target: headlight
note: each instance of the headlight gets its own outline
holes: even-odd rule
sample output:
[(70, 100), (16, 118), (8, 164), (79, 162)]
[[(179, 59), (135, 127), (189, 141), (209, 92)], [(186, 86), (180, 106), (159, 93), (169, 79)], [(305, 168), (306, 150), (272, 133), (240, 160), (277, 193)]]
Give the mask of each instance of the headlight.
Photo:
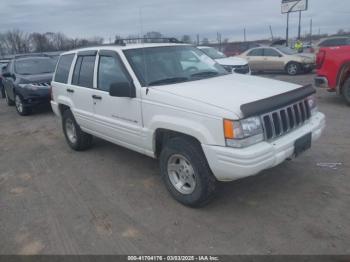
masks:
[(255, 144), (264, 140), (262, 123), (259, 117), (253, 117), (249, 118), (236, 121), (224, 119), (224, 133), (227, 146), (239, 148), (246, 147), (250, 145)]
[(311, 95), (313, 96), (310, 96), (307, 98), (308, 104), (311, 114), (312, 115), (313, 115), (318, 112), (318, 108), (317, 107), (315, 95)]

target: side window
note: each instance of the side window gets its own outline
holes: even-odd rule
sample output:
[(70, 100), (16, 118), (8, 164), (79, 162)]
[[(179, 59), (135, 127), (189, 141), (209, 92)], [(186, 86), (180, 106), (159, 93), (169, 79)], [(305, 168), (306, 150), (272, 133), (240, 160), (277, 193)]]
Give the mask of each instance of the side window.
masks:
[(265, 50), (264, 48), (264, 56), (275, 57), (279, 57), (280, 55), (277, 51), (270, 48), (266, 48)]
[(247, 55), (248, 56), (263, 56), (263, 49), (254, 49), (250, 51)]
[(72, 84), (84, 87), (91, 88), (93, 87), (94, 67), (95, 61), (96, 56), (78, 56), (74, 71), (73, 73)]
[(98, 74), (98, 89), (108, 92), (112, 83), (126, 82), (130, 82), (129, 81), (124, 71), (120, 60), (113, 56), (105, 56), (101, 55), (99, 59)]
[(322, 47), (328, 47), (333, 45), (334, 43), (333, 44), (333, 39), (329, 39), (324, 41), (319, 45)]
[(83, 58), (82, 56), (78, 56), (78, 58), (77, 58), (73, 73), (72, 80), (72, 84), (74, 85), (78, 85), (80, 71), (82, 59)]
[(63, 83), (67, 83), (70, 69), (71, 67), (72, 62), (74, 58), (75, 54), (71, 54), (67, 55), (63, 55), (59, 60), (55, 75), (55, 77), (54, 81), (57, 82)]
[(336, 41), (335, 46), (340, 46), (347, 45), (347, 39), (345, 38), (341, 38), (343, 39), (338, 39), (338, 41)]

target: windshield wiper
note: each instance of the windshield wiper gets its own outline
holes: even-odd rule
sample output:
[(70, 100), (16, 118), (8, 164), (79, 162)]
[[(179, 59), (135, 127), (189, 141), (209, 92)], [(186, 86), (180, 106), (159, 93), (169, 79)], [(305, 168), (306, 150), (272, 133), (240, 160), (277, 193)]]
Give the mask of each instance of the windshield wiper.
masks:
[(202, 71), (204, 72), (200, 72), (192, 74), (191, 77), (209, 77), (218, 75), (219, 73), (215, 71)]
[(163, 84), (167, 84), (181, 82), (187, 81), (189, 79), (186, 77), (174, 77), (170, 78), (166, 78), (154, 81), (149, 83), (148, 85), (151, 86)]

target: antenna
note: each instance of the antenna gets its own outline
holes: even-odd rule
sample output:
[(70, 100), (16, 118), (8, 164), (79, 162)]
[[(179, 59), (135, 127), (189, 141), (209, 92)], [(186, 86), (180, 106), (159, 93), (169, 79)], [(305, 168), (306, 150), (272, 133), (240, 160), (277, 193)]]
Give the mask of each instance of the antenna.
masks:
[[(144, 65), (145, 79), (147, 90), (146, 88), (146, 93), (147, 95), (149, 91), (148, 82), (149, 82), (148, 75), (148, 71), (146, 59), (145, 54), (144, 42), (143, 40), (141, 44), (143, 45), (142, 49), (143, 65)], [(140, 28), (141, 36), (144, 37), (143, 29), (142, 12), (142, 7), (140, 7), (139, 10), (139, 16)]]

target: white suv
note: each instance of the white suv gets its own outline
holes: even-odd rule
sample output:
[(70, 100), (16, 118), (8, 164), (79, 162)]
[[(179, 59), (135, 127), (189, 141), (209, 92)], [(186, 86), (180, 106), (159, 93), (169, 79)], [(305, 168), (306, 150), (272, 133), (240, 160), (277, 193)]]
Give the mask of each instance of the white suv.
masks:
[[(311, 146), (311, 142), (319, 138), (325, 125), (325, 116), (317, 110), (313, 95), (315, 91), (311, 86), (302, 87), (298, 85), (246, 75), (230, 74), (213, 60), (205, 55), (198, 49), (189, 45), (166, 43), (162, 44), (137, 44), (122, 46), (103, 46), (70, 51), (61, 55), (56, 70), (52, 83), (52, 106), (54, 113), (62, 118), (63, 131), (70, 147), (77, 151), (87, 149), (91, 144), (93, 135), (154, 158), (159, 158), (161, 174), (168, 189), (174, 198), (185, 205), (198, 206), (205, 204), (213, 195), (218, 181), (230, 181), (256, 174), (265, 169), (276, 166), (288, 158), (298, 155)], [(196, 69), (189, 61), (198, 63)]]

